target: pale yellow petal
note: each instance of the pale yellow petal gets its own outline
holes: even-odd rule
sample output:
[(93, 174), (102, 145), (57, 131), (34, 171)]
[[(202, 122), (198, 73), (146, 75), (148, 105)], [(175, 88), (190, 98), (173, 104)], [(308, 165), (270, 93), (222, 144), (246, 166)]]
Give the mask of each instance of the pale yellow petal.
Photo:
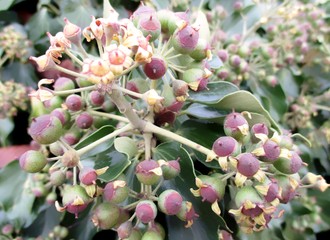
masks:
[(222, 214), (221, 213), (221, 210), (219, 206), (217, 201), (215, 201), (211, 206), (212, 211), (218, 215)]
[(269, 188), (269, 186), (267, 185), (258, 185), (254, 187), (256, 188), (255, 189), (261, 194), (265, 196), (267, 195)]
[(262, 170), (258, 170), (257, 173), (252, 177), (254, 178), (260, 182), (264, 182), (265, 178), (266, 180), (266, 175), (265, 174)]
[(157, 168), (151, 170), (148, 172), (153, 172), (154, 173), (158, 176), (162, 176), (162, 171), (161, 167), (157, 167)]
[(59, 202), (57, 201), (55, 201), (55, 207), (58, 212), (64, 212), (66, 209), (66, 207), (64, 207), (60, 206)]
[(254, 149), (251, 153), (255, 155), (256, 156), (265, 156), (265, 152), (263, 148), (261, 147)]
[(218, 162), (219, 164), (222, 169), (222, 170), (226, 171), (228, 170), (228, 166), (227, 157), (218, 157)]
[(195, 190), (192, 188), (190, 188), (191, 193), (196, 197), (200, 197), (201, 196), (200, 193), (200, 189)]
[(119, 187), (125, 187), (126, 185), (126, 181), (122, 180), (115, 180), (113, 183), (114, 189), (117, 189)]
[(107, 171), (109, 167), (107, 166), (108, 167), (99, 168), (101, 169), (96, 169), (95, 171), (98, 176), (103, 174)]
[(247, 179), (247, 177), (243, 175), (238, 172), (237, 171), (235, 178), (235, 184), (238, 188), (239, 187), (243, 186), (244, 183)]
[(255, 134), (255, 137), (259, 139), (264, 143), (268, 140), (268, 136), (267, 135), (262, 133), (257, 133), (259, 134)]

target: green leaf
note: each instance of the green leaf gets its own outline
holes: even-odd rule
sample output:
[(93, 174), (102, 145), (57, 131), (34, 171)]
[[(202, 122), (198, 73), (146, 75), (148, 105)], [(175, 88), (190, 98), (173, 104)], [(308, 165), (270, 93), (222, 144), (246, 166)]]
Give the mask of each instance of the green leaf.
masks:
[(209, 239), (218, 239), (218, 227), (229, 230), (223, 218), (216, 215), (211, 209), (211, 205), (207, 203), (202, 203), (200, 198), (195, 198), (190, 191), (190, 188), (196, 188), (195, 183), (195, 178), (196, 176), (193, 163), (187, 151), (175, 142), (166, 142), (158, 146), (153, 151), (153, 155), (154, 159), (162, 159), (171, 160), (180, 157), (181, 174), (173, 180), (164, 181), (163, 188), (168, 189), (173, 189), (179, 192), (186, 201), (191, 201), (197, 214), (199, 214), (199, 218), (195, 220), (193, 225), (189, 228), (184, 227), (185, 223), (181, 221), (175, 216), (167, 216), (168, 230), (168, 235), (171, 240), (177, 240), (188, 239), (192, 240)]
[(50, 27), (51, 23), (53, 23), (52, 19), (46, 7), (42, 7), (37, 13), (32, 16), (27, 25), (29, 38), (30, 40), (35, 41), (45, 36), (46, 32), (50, 31)]
[(22, 83), (27, 86), (29, 86), (35, 88), (37, 84), (36, 83), (37, 79), (38, 79), (35, 73), (35, 70), (31, 64), (27, 63), (15, 62), (13, 62), (3, 68), (3, 73), (2, 77), (7, 80), (14, 79), (15, 82)]
[(0, 1), (0, 11), (3, 11), (9, 9), (9, 8), (13, 3), (15, 0), (7, 0), (3, 1)]
[(13, 161), (4, 168), (0, 170), (0, 180), (1, 184), (0, 193), (0, 204), (1, 208), (5, 211), (7, 218), (12, 221), (17, 221), (20, 226), (28, 226), (35, 219), (36, 215), (32, 210), (35, 198), (34, 194), (30, 191), (29, 186), (31, 182), (29, 178), (27, 178), (28, 174), (23, 171), (20, 167), (18, 161)]
[(210, 103), (206, 103), (207, 105), (216, 109), (225, 110), (234, 110), (238, 112), (246, 111), (252, 113), (250, 114), (255, 113), (263, 115), (271, 124), (275, 129), (281, 133), (281, 131), (279, 125), (273, 119), (269, 113), (261, 104), (254, 95), (247, 91), (241, 90), (231, 93), (227, 94), (227, 95), (217, 102), (212, 104)]
[(97, 169), (105, 167), (109, 167), (109, 169), (103, 174), (98, 177), (98, 179), (103, 180), (101, 181), (107, 182), (111, 181), (117, 178), (131, 163), (131, 162), (128, 158), (128, 156), (115, 150), (113, 146), (106, 151), (103, 152), (97, 155), (95, 162), (94, 168)]
[(205, 13), (200, 10), (198, 10), (197, 13), (197, 17), (194, 23), (194, 25), (198, 26), (199, 28), (199, 37), (206, 40), (208, 43), (210, 40), (210, 35), (211, 35), (208, 21), (206, 17)]
[(235, 92), (239, 90), (234, 84), (228, 82), (220, 81), (218, 82), (213, 82), (208, 84), (208, 90), (201, 91), (197, 92), (189, 92), (190, 96), (189, 100), (194, 102), (198, 102), (204, 104), (209, 104), (216, 103), (222, 99), (222, 98), (231, 93)]
[(14, 128), (14, 124), (12, 120), (8, 118), (3, 118), (5, 119), (0, 119), (0, 141), (1, 145), (5, 146), (8, 137), (10, 133), (11, 133)]
[(191, 105), (183, 112), (186, 113), (188, 115), (195, 117), (199, 119), (206, 119), (210, 121), (218, 123), (222, 123), (225, 116), (231, 112), (230, 110), (220, 110), (216, 108), (206, 105), (198, 103), (195, 103)]
[(89, 26), (91, 21), (91, 16), (96, 16), (97, 14), (96, 9), (92, 6), (91, 1), (83, 0), (64, 0), (66, 1), (61, 1), (60, 5), (60, 9), (62, 14), (61, 18), (63, 19), (64, 17), (68, 18), (71, 22), (81, 27), (82, 28)]
[(119, 137), (114, 140), (114, 146), (117, 151), (125, 154), (129, 157), (127, 158), (130, 159), (138, 152), (138, 149), (134, 140), (128, 137)]
[[(114, 131), (114, 127), (109, 125), (107, 125), (98, 129), (98, 130), (91, 134), (86, 138), (81, 141), (76, 145), (75, 149), (78, 150), (83, 148), (105, 136), (113, 132)], [(106, 150), (112, 146), (113, 144), (113, 139), (110, 139), (94, 148), (87, 153), (83, 155), (85, 158), (96, 155), (97, 154)]]

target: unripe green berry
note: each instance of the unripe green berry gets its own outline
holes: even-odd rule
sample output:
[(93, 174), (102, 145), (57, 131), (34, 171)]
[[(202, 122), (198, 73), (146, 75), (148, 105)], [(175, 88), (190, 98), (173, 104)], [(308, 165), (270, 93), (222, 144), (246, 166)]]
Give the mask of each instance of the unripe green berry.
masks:
[(40, 171), (46, 166), (47, 162), (47, 160), (45, 156), (41, 152), (33, 150), (29, 150), (22, 155), (21, 156), (19, 160), (20, 165), (23, 170), (30, 173), (35, 173)]

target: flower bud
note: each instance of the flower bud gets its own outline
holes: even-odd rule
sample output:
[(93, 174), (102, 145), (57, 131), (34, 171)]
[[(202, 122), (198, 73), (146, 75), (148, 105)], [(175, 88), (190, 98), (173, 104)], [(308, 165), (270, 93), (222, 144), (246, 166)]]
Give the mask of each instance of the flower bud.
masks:
[(70, 78), (64, 77), (59, 77), (55, 82), (53, 86), (54, 90), (57, 91), (71, 90), (75, 88), (75, 84), (74, 83)]
[(251, 128), (251, 139), (253, 143), (256, 143), (260, 141), (260, 139), (255, 137), (255, 134), (265, 134), (267, 137), (269, 133), (268, 128), (264, 123), (258, 123), (254, 124)]
[(151, 42), (157, 39), (159, 36), (161, 32), (161, 24), (156, 14), (152, 13), (149, 14), (141, 15), (140, 19), (138, 23), (138, 29), (140, 29), (145, 37), (150, 36), (151, 36), (149, 41), (151, 41)]
[(156, 231), (152, 229), (148, 230), (143, 234), (143, 235), (141, 239), (142, 240), (164, 240), (164, 239), (159, 232)]
[(241, 153), (237, 158), (238, 162), (237, 167), (238, 172), (247, 177), (252, 177), (257, 173), (260, 168), (260, 164), (259, 161), (253, 154), (249, 153)]
[(240, 147), (237, 141), (232, 137), (228, 136), (223, 136), (225, 137), (219, 137), (213, 144), (212, 149), (218, 156), (222, 157), (233, 156), (237, 155), (240, 151)]
[(97, 107), (102, 106), (103, 102), (104, 104), (105, 98), (103, 94), (102, 94), (98, 91), (91, 91), (89, 94), (89, 100), (92, 106)]
[(112, 203), (108, 202), (104, 202), (99, 205), (98, 205), (94, 211), (92, 218), (92, 220), (95, 226), (101, 229), (110, 229), (114, 227), (117, 223), (120, 215), (120, 210), (118, 206)]
[(140, 202), (139, 202), (135, 210), (136, 216), (141, 222), (146, 224), (152, 221), (156, 218), (157, 214), (157, 208), (154, 202), (153, 202), (149, 200), (144, 200)]
[(79, 45), (81, 41), (81, 28), (78, 26), (72, 23), (66, 18), (64, 18), (65, 25), (63, 31), (63, 33), (65, 37), (66, 38), (73, 43), (77, 45)]
[(47, 204), (52, 205), (54, 204), (57, 199), (57, 196), (55, 192), (51, 192), (46, 196), (46, 200)]
[(72, 111), (77, 111), (82, 110), (83, 106), (84, 108), (84, 103), (81, 97), (82, 96), (80, 96), (76, 94), (71, 94), (66, 98), (65, 103), (68, 109)]
[(62, 125), (60, 120), (56, 117), (49, 115), (43, 115), (41, 116), (33, 119), (30, 127), (28, 131), (28, 132), (33, 139), (34, 140), (40, 144), (50, 144), (56, 141), (61, 137), (62, 133)]
[(159, 195), (158, 202), (158, 207), (160, 211), (168, 215), (175, 215), (180, 211), (183, 199), (182, 198), (182, 197), (177, 191), (173, 190), (165, 190)]
[(165, 161), (158, 161), (161, 167), (163, 175), (164, 180), (167, 180), (172, 179), (176, 177), (180, 174), (181, 170), (180, 163), (179, 164), (179, 159), (175, 160)]
[(70, 113), (66, 110), (62, 108), (57, 108), (53, 110), (50, 114), (51, 116), (55, 116), (56, 117), (60, 120), (63, 127), (69, 123), (71, 119), (71, 117)]

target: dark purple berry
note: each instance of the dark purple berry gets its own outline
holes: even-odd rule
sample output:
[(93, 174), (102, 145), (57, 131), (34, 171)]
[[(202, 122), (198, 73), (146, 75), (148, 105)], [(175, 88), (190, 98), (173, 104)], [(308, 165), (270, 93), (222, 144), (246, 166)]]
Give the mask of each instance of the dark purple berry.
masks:
[(105, 98), (103, 94), (102, 94), (98, 91), (92, 91), (91, 93), (90, 91), (89, 98), (90, 102), (92, 106), (97, 107), (102, 106), (103, 102), (104, 104)]
[(276, 160), (279, 157), (281, 150), (278, 144), (275, 142), (269, 139), (263, 144), (263, 147), (265, 154), (262, 160), (266, 162), (272, 162)]
[(93, 119), (92, 115), (87, 112), (83, 112), (81, 113), (76, 117), (75, 122), (77, 126), (78, 127), (82, 129), (87, 129), (91, 127), (93, 123)]
[(152, 57), (150, 62), (145, 64), (143, 69), (146, 76), (153, 80), (158, 79), (165, 75), (167, 68), (165, 61), (162, 58), (158, 57)]
[(77, 111), (82, 110), (82, 109), (84, 106), (83, 100), (82, 100), (81, 96), (80, 96), (76, 94), (71, 94), (66, 98), (65, 103), (68, 109), (72, 111)]

